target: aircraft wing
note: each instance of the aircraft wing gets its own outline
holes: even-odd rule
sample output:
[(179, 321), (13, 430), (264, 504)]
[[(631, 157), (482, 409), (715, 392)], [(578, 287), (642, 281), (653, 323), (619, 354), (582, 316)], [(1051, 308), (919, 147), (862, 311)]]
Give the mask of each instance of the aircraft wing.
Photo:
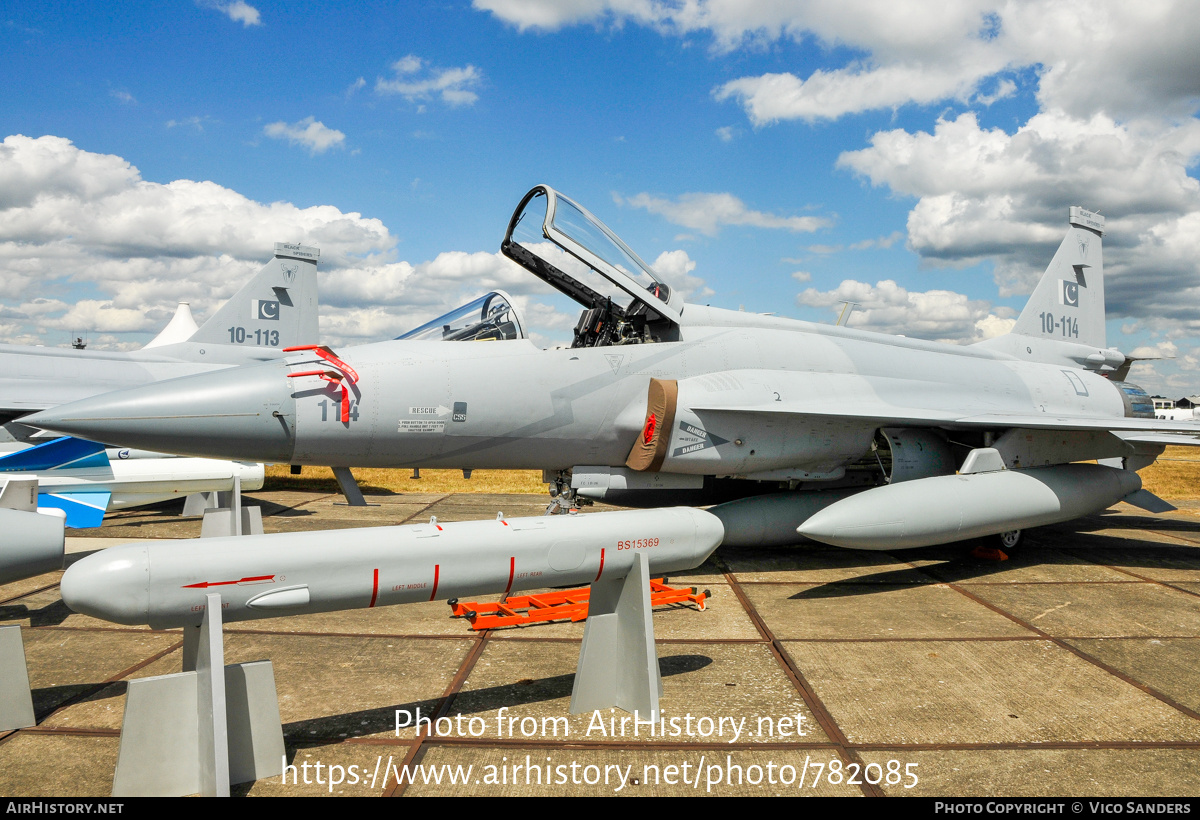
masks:
[(1127, 443), (1175, 446), (1200, 446), (1200, 437), (1194, 436), (1165, 433), (1141, 433), (1120, 431), (1115, 434)]
[[(1016, 428), (1075, 431), (1131, 431), (1160, 436), (1175, 433), (1192, 433), (1200, 436), (1200, 423), (1156, 419), (1079, 417), (1056, 415), (981, 414), (965, 416), (950, 411), (899, 407), (882, 402), (860, 403), (852, 408), (815, 404), (795, 407), (779, 401), (770, 404), (753, 406), (694, 406), (689, 409), (697, 413), (742, 414), (753, 417), (786, 416), (805, 416), (863, 420), (886, 426), (948, 427), (975, 429)], [(1163, 441), (1157, 437), (1153, 443), (1187, 444), (1200, 445), (1200, 440), (1191, 439), (1184, 435), (1169, 436), (1180, 441)], [(1135, 440), (1123, 435), (1124, 440)]]

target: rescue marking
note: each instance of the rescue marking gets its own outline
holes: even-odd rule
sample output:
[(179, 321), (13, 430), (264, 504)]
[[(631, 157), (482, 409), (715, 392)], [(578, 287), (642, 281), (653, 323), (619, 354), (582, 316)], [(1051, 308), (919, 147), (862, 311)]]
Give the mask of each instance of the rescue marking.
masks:
[(379, 582), (379, 569), (375, 568), (373, 571), (373, 589), (371, 598), (369, 608), (374, 608), (377, 598)]
[(604, 566), (605, 556), (605, 548), (602, 547), (600, 557), (600, 563), (598, 572), (596, 577), (593, 583), (599, 580), (602, 574)]
[(515, 571), (515, 555), (510, 558), (510, 572), (508, 582), (504, 593), (506, 596), (512, 587)]

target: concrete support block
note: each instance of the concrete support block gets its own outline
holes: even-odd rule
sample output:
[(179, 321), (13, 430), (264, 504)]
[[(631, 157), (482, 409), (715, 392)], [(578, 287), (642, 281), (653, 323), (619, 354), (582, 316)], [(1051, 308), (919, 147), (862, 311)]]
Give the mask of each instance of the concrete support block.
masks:
[(36, 725), (20, 626), (16, 624), (0, 626), (0, 731), (30, 727)]
[(179, 796), (184, 795), (229, 796), (230, 784), (281, 775), (285, 751), (272, 666), (268, 660), (224, 666), (220, 594), (206, 595), (206, 610), (201, 626), (184, 628), (184, 672), (129, 681), (113, 796)]

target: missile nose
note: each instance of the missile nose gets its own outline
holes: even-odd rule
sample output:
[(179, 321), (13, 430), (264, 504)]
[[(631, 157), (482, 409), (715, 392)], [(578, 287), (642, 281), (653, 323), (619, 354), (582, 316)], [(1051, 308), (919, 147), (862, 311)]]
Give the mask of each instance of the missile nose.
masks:
[(144, 544), (131, 544), (106, 549), (80, 560), (67, 569), (61, 580), (60, 589), (63, 600), (70, 609), (78, 613), (125, 625), (140, 625), (148, 622), (150, 573), (148, 546)]
[(695, 525), (697, 545), (703, 550), (706, 559), (722, 542), (725, 536), (725, 528), (723, 522), (715, 515), (707, 511), (691, 508), (683, 508), (688, 511)]
[(234, 458), (249, 461), (288, 462), (294, 451), (295, 399), (286, 375), (289, 369), (283, 360), (265, 364), (228, 368), (103, 394), (21, 418), (22, 423), (112, 445), (201, 457)]

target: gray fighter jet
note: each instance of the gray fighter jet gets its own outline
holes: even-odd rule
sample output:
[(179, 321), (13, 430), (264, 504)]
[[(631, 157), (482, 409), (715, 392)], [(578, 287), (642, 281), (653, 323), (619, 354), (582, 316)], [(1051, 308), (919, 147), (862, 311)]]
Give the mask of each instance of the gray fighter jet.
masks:
[(274, 258), (201, 327), (197, 328), (189, 310), (179, 311), (169, 326), (144, 348), (133, 352), (98, 351), (0, 344), (0, 424), (26, 414), (101, 393), (155, 381), (280, 357), (285, 347), (317, 343), (318, 315), (316, 268), (319, 250), (295, 244), (275, 243)]
[[(1011, 547), (1024, 528), (1080, 517), (1125, 499), (1159, 511), (1167, 505), (1145, 492), (1135, 471), (1151, 463), (1169, 442), (1196, 444), (1194, 424), (1156, 421), (1148, 394), (1124, 380), (1129, 360), (1105, 343), (1101, 215), (1071, 207), (1066, 237), (1009, 336), (962, 347), (685, 303), (655, 272), (587, 210), (547, 186), (537, 186), (520, 201), (501, 246), (504, 254), (582, 305), (571, 348), (542, 350), (525, 338), (513, 305), (486, 297), (458, 323), (430, 322), (419, 337), (299, 356), (109, 394), (32, 416), (33, 424), (110, 443), (193, 455), (334, 466), (493, 468), (540, 468), (565, 507), (582, 497), (648, 505), (738, 500), (718, 508), (729, 543), (788, 543), (800, 533), (827, 543), (869, 549), (912, 547), (998, 534)], [(492, 339), (488, 344), (451, 344), (439, 340)]]

